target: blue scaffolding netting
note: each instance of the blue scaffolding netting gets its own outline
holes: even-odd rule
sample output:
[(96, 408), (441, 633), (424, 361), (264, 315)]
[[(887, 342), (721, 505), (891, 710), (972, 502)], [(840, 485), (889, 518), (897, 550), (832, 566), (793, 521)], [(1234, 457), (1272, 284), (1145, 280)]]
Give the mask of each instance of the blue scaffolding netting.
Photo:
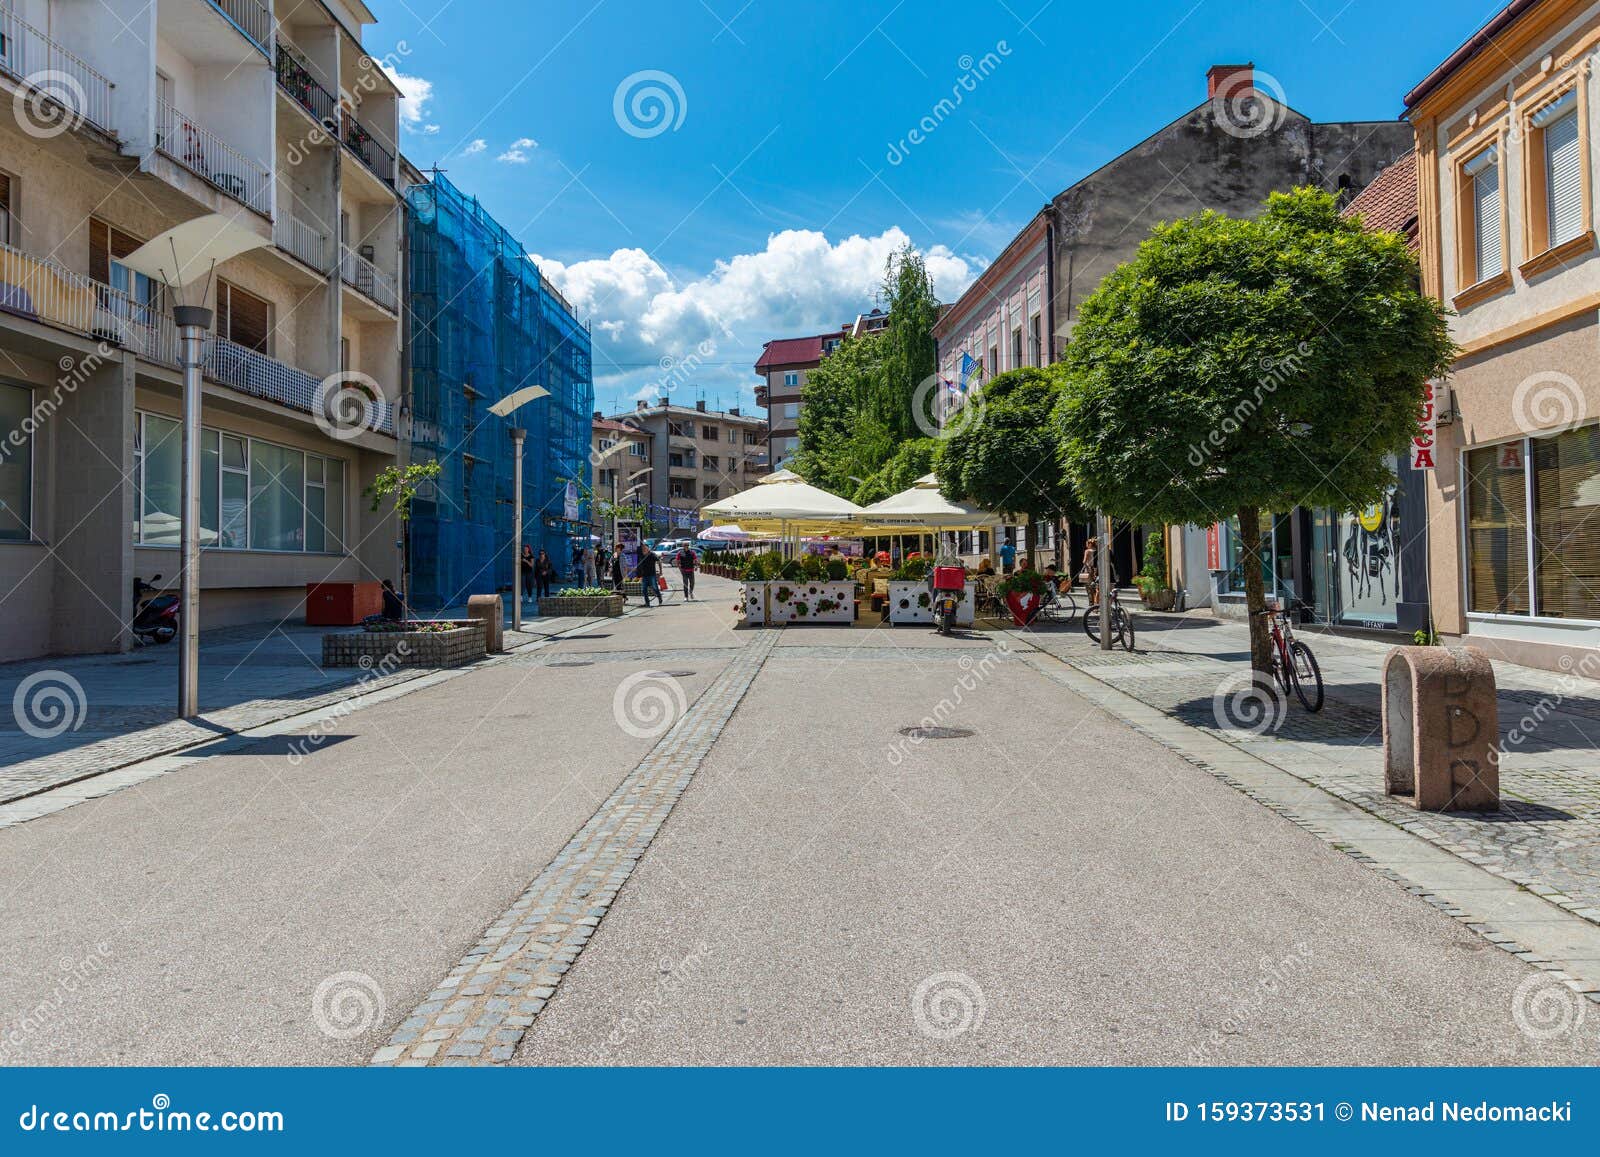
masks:
[[(434, 172), (430, 181), (407, 188), (412, 462), (439, 461), (442, 473), (415, 498), (410, 526), (411, 603), (432, 610), (462, 604), (469, 595), (509, 590), (515, 578), (511, 556), (514, 466), (510, 428), (527, 429), (523, 466), (524, 542), (546, 550), (564, 572), (575, 540), (588, 535), (589, 510), (580, 500), (587, 482), (593, 393), (590, 333), (516, 240), (471, 198)], [(525, 404), (506, 419), (488, 413), (490, 405), (528, 385), (542, 386), (550, 395)]]

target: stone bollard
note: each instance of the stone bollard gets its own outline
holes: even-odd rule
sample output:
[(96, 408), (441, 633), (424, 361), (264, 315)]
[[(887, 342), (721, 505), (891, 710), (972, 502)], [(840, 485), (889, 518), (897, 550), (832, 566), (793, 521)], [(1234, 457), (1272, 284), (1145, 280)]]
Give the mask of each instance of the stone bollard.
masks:
[(1493, 669), (1485, 653), (1474, 647), (1455, 649), (1403, 646), (1390, 651), (1383, 669), (1383, 726), (1386, 793), (1410, 797), (1416, 809), (1432, 811), (1493, 811), (1499, 809), (1499, 740), (1497, 696)]
[(487, 653), (492, 654), (504, 652), (503, 625), (503, 599), (499, 594), (471, 595), (468, 601), (468, 614), (470, 618), (483, 620), (485, 624), (485, 641)]

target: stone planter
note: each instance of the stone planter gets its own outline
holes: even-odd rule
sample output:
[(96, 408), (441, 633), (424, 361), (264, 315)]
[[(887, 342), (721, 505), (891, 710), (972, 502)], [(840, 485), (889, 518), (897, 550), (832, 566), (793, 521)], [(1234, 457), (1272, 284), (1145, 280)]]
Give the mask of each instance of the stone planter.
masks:
[(624, 598), (620, 593), (606, 596), (549, 596), (539, 601), (540, 616), (579, 617), (614, 617), (623, 614)]
[[(888, 601), (889, 621), (893, 624), (933, 624), (932, 594), (926, 581), (904, 581), (892, 580), (888, 582), (889, 597)], [(968, 582), (957, 606), (957, 626), (971, 626), (975, 623), (976, 584)]]
[(1151, 610), (1161, 612), (1169, 612), (1174, 609), (1176, 602), (1176, 592), (1172, 590), (1145, 591), (1141, 586), (1140, 593), (1142, 605)]
[(322, 637), (322, 665), (327, 668), (353, 667), (384, 672), (400, 667), (457, 667), (486, 657), (486, 640), (483, 622), (453, 621), (450, 629), (439, 631), (402, 630), (373, 632), (362, 631), (327, 634)]
[(745, 583), (741, 599), (744, 621), (751, 624), (818, 623), (850, 623), (854, 621), (856, 584), (852, 581), (810, 580), (801, 579)]

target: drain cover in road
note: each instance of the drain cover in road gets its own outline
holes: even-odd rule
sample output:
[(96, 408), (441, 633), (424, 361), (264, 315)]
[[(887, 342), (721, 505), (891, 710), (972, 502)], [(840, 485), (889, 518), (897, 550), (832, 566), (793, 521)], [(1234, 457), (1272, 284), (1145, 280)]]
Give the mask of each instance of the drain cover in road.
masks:
[(976, 735), (974, 731), (961, 728), (913, 726), (900, 729), (900, 734), (919, 740), (935, 740), (968, 738)]
[(574, 668), (592, 666), (593, 661), (560, 661), (558, 662), (551, 662), (545, 665), (551, 668)]
[(698, 673), (696, 671), (688, 670), (672, 670), (661, 673), (669, 677), (678, 678), (690, 677)]

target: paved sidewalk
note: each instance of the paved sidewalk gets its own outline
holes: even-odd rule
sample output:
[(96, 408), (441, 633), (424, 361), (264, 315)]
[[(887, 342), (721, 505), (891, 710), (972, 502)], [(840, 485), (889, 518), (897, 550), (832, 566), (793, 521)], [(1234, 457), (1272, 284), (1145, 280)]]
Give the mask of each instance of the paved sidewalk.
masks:
[(1138, 651), (1101, 653), (1075, 622), (1028, 632), (1028, 640), (1098, 680), (1424, 838), (1593, 922), (1600, 923), (1600, 734), (1600, 681), (1495, 662), (1504, 755), (1501, 767), (1502, 811), (1493, 814), (1421, 813), (1385, 795), (1382, 768), (1381, 669), (1389, 644), (1302, 629), (1298, 636), (1312, 646), (1324, 676), (1328, 702), (1315, 716), (1290, 700), (1277, 728), (1258, 732), (1218, 708), (1218, 698), (1240, 690), (1248, 668), (1248, 632), (1243, 624), (1202, 613), (1179, 616), (1137, 613)]
[[(0, 665), (0, 804), (148, 759), (401, 684), (434, 672), (432, 668), (401, 668), (387, 674), (356, 668), (323, 669), (320, 662), (322, 628), (295, 623), (250, 625), (203, 632), (201, 648), (201, 718), (192, 721), (175, 719), (178, 655), (177, 644), (143, 646), (125, 654), (59, 657)], [(506, 648), (522, 648), (594, 621), (580, 618), (524, 618), (523, 633), (510, 632), (508, 611)], [(448, 611), (440, 617), (465, 617)]]

